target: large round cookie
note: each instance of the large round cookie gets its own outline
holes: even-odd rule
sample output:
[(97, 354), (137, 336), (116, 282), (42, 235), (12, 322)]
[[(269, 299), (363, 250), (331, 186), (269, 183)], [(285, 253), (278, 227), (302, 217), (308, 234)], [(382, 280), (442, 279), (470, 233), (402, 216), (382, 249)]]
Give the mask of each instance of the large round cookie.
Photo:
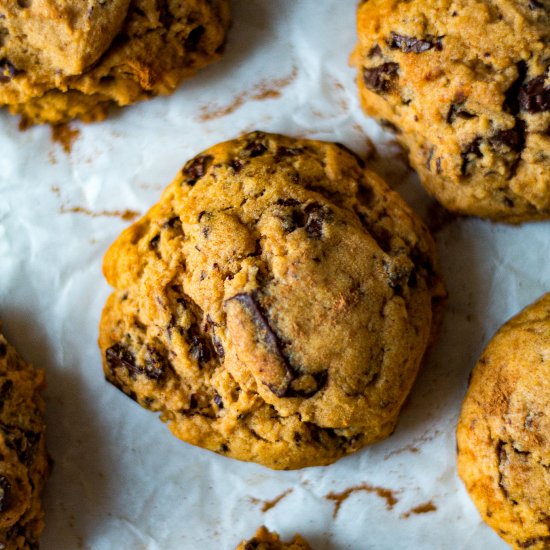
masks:
[(188, 442), (231, 457), (284, 469), (324, 464), (388, 436), (395, 427), (399, 410), (414, 380), (432, 328), (432, 301), (444, 295), (435, 267), (434, 245), (426, 229), (402, 200), (378, 176), (362, 168), (361, 161), (340, 145), (255, 133), (213, 147), (188, 162), (147, 215), (124, 232), (106, 254), (103, 272), (115, 290), (106, 304), (100, 326), (100, 342), (107, 379), (147, 408), (159, 411), (175, 435)]
[(45, 444), (44, 403), (40, 393), (45, 385), (44, 371), (37, 371), (24, 361), (0, 333), (0, 548), (7, 550), (27, 550), (38, 548), (38, 541), (44, 525), (40, 495), (49, 472), (49, 461)]
[(484, 351), (473, 372), (469, 389), (464, 401), (457, 430), (458, 454), (458, 471), (484, 520), (515, 548), (527, 548), (531, 550), (550, 550), (550, 293), (508, 322), (500, 329)]
[(450, 210), (510, 222), (550, 218), (550, 4), (548, 0), (370, 0), (359, 5), (357, 17), (359, 42), (354, 55), (362, 104), (367, 113), (389, 123), (397, 132), (397, 139), (409, 150), (410, 160), (428, 191)]
[(312, 550), (310, 546), (304, 538), (297, 534), (288, 542), (281, 541), (280, 536), (275, 532), (269, 531), (266, 527), (262, 526), (257, 531), (254, 537), (246, 541), (241, 542), (235, 550)]
[(220, 56), (229, 24), (228, 0), (130, 0), (118, 0), (106, 3), (98, 0), (89, 0), (82, 6), (62, 0), (42, 0), (29, 3), (8, 3), (3, 9), (6, 17), (0, 19), (0, 105), (7, 105), (12, 113), (20, 113), (27, 123), (62, 123), (77, 118), (88, 122), (105, 118), (110, 105), (122, 106), (155, 96), (172, 93), (180, 82)]

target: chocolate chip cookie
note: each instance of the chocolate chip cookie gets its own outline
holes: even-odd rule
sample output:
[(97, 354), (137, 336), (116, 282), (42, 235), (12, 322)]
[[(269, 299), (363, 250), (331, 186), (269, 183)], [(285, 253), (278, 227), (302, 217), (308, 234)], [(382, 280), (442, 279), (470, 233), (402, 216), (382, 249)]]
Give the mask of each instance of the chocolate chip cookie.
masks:
[(257, 462), (278, 470), (328, 464), (392, 433), (401, 407), (411, 387), (430, 338), (433, 308), (445, 294), (436, 267), (434, 244), (425, 227), (396, 193), (343, 146), (255, 132), (209, 149), (188, 162), (149, 213), (123, 233), (106, 254), (103, 273), (115, 290), (106, 303), (100, 326), (100, 342), (106, 379), (144, 406), (160, 413), (175, 435), (185, 441), (237, 459)]
[(8, 106), (12, 113), (21, 114), (27, 123), (62, 123), (76, 118), (86, 121), (102, 120), (111, 105), (123, 106), (155, 96), (171, 94), (183, 79), (193, 75), (197, 70), (219, 57), (224, 44), (229, 24), (228, 0), (109, 0), (89, 0), (77, 3), (60, 0), (36, 0), (32, 2), (10, 2), (0, 0), (0, 105)]
[(550, 293), (512, 319), (500, 329), (485, 349), (473, 372), (469, 389), (464, 401), (457, 430), (458, 454), (458, 471), (482, 517), (502, 538), (516, 548), (527, 548), (533, 550), (550, 550)]
[(359, 5), (357, 17), (359, 40), (354, 56), (362, 105), (367, 113), (379, 119), (397, 132), (397, 139), (408, 149), (410, 160), (428, 191), (450, 210), (513, 223), (550, 217), (550, 2), (546, 0), (420, 0), (413, 2), (402, 0), (370, 0)]
[(272, 532), (262, 525), (257, 531), (254, 537), (250, 540), (241, 542), (235, 550), (312, 550), (310, 545), (298, 533), (288, 542), (284, 542), (280, 540), (280, 536), (275, 532)]
[(0, 547), (9, 550), (26, 550), (38, 548), (38, 541), (44, 525), (40, 495), (49, 472), (49, 461), (45, 445), (44, 404), (40, 392), (45, 386), (44, 372), (36, 370), (26, 363), (8, 343), (4, 337), (0, 336)]

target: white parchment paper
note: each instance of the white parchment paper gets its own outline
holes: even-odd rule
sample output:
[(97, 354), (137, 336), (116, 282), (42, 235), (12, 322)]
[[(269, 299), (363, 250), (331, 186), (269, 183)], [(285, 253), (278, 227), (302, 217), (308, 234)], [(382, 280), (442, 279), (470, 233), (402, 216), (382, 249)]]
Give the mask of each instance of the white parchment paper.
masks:
[[(497, 549), (507, 547), (480, 519), (455, 473), (455, 426), (468, 375), (484, 345), (501, 323), (549, 289), (548, 222), (512, 227), (471, 219), (455, 219), (435, 234), (450, 299), (441, 337), (418, 379), (393, 437), (328, 467), (276, 473), (262, 467), (227, 459), (177, 441), (160, 421), (104, 381), (96, 341), (100, 310), (110, 290), (101, 276), (101, 256), (128, 222), (119, 215), (124, 211), (146, 212), (186, 160), (212, 144), (257, 129), (342, 142), (363, 155), (368, 149), (368, 135), (380, 153), (375, 167), (423, 214), (429, 201), (388, 136), (360, 112), (349, 56), (355, 41), (355, 0), (233, 0), (234, 21), (225, 58), (182, 86), (176, 94), (126, 109), (101, 124), (74, 126), (81, 132), (69, 155), (52, 142), (47, 126), (18, 131), (18, 120), (0, 113), (0, 316), (5, 334), (27, 359), (47, 370), (48, 443), (56, 464), (45, 494), (46, 525), (42, 546), (44, 550), (193, 549), (231, 549), (263, 523), (288, 537), (298, 530), (318, 549)], [(335, 501), (325, 497), (359, 486), (335, 513)], [(272, 508), (265, 502), (287, 494)]]

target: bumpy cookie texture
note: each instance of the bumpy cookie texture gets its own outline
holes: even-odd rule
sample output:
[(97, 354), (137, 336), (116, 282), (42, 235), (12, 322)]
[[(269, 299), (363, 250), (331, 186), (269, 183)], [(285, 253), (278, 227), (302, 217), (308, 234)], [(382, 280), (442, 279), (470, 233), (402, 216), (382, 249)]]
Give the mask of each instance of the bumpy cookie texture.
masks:
[(257, 531), (254, 537), (250, 540), (241, 542), (235, 550), (313, 550), (304, 538), (297, 534), (288, 542), (281, 541), (280, 537), (277, 533), (269, 531), (266, 527), (261, 526)]
[(458, 454), (458, 471), (482, 517), (505, 540), (516, 548), (535, 550), (550, 550), (550, 293), (503, 325), (487, 346), (473, 372), (470, 386), (463, 405), (457, 430)]
[(39, 540), (44, 524), (40, 495), (49, 472), (49, 460), (45, 446), (44, 403), (40, 394), (45, 385), (44, 372), (35, 370), (23, 360), (0, 334), (0, 548), (8, 550), (29, 550), (38, 548)]
[(362, 161), (340, 145), (254, 133), (213, 147), (190, 161), (147, 215), (123, 233), (106, 254), (103, 273), (115, 290), (105, 306), (99, 332), (107, 379), (147, 408), (161, 413), (175, 435), (188, 442), (234, 458), (257, 462), (280, 470), (328, 463), (391, 434), (402, 404), (411, 387), (430, 336), (433, 303), (444, 294), (435, 266), (434, 245), (427, 231), (403, 200), (377, 176), (361, 167)]
[(425, 187), (449, 210), (513, 223), (550, 217), (550, 2), (545, 0), (419, 0), (412, 2), (401, 0), (370, 0), (359, 5), (357, 19), (359, 42), (354, 55), (362, 104), (366, 112), (378, 118), (396, 131), (398, 140), (408, 149), (411, 163), (418, 172)]
[(11, 112), (21, 114), (27, 123), (62, 123), (77, 118), (87, 121), (102, 120), (112, 105), (123, 106), (158, 95), (171, 94), (182, 80), (193, 75), (197, 70), (220, 57), (229, 25), (228, 0), (89, 0), (78, 4), (61, 0), (35, 0), (31, 2), (7, 2), (0, 0), (0, 105), (7, 105)]

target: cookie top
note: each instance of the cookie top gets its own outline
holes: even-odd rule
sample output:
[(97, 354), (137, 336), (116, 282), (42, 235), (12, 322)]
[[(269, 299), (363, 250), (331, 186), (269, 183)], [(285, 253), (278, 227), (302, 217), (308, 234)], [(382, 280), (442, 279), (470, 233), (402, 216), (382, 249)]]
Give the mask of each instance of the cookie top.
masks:
[(49, 473), (49, 461), (45, 445), (44, 402), (39, 392), (45, 387), (44, 372), (35, 370), (21, 358), (0, 333), (0, 530), (0, 546), (9, 550), (25, 550), (38, 547), (38, 540), (44, 525), (40, 494)]
[(369, 114), (389, 122), (398, 133), (397, 138), (409, 150), (411, 162), (428, 190), (447, 208), (466, 214), (472, 214), (510, 222), (548, 218), (550, 214), (550, 2), (546, 0), (429, 0), (373, 0), (360, 4), (357, 16), (359, 42), (354, 56), (363, 106)]
[(532, 550), (546, 550), (550, 548), (550, 293), (512, 319), (500, 329), (485, 349), (473, 372), (468, 392), (464, 401), (457, 430), (458, 454), (458, 471), (484, 520), (505, 540), (516, 548), (528, 548)]
[(363, 169), (361, 160), (341, 146), (256, 132), (214, 147), (189, 161), (148, 214), (124, 232), (106, 254), (103, 273), (116, 291), (108, 300), (101, 322), (100, 339), (107, 379), (145, 406), (161, 412), (174, 434), (186, 441), (235, 458), (253, 461), (278, 469), (326, 464), (392, 433), (399, 410), (411, 386), (430, 337), (433, 301), (444, 294), (436, 271), (434, 245), (426, 229), (401, 198), (373, 173)]
[(254, 537), (250, 540), (241, 542), (235, 550), (312, 550), (307, 541), (297, 534), (288, 542), (284, 542), (280, 540), (280, 536), (275, 532), (269, 531), (265, 526), (261, 526), (257, 531)]
[[(0, 43), (0, 105), (9, 105), (11, 113), (21, 113), (28, 123), (62, 123), (78, 117), (86, 122), (105, 118), (110, 105), (122, 106), (155, 96), (172, 93), (182, 80), (192, 75), (203, 66), (220, 57), (230, 22), (228, 0), (187, 0), (180, 2), (158, 2), (154, 0), (131, 0), (122, 22), (116, 23), (125, 3), (121, 0), (103, 3), (118, 16), (107, 17), (96, 1), (89, 1), (91, 12), (78, 9), (74, 23), (66, 11), (72, 8), (65, 5), (63, 19), (47, 23), (52, 33), (57, 34), (60, 27), (67, 27), (43, 54), (51, 58), (46, 64), (41, 63), (44, 56), (36, 57), (28, 39), (13, 37), (5, 30), (1, 30), (4, 23), (0, 18), (0, 33), (5, 37)], [(71, 32), (75, 35), (72, 47), (61, 51), (61, 58), (56, 57), (55, 51)], [(24, 24), (43, 26), (38, 16), (31, 20), (32, 9)], [(76, 60), (80, 60), (81, 70), (74, 74)], [(50, 42), (46, 31), (43, 40)], [(63, 2), (53, 4), (64, 6)]]
[(81, 73), (99, 58), (111, 43), (118, 32), (127, 13), (130, 0), (88, 0), (77, 2), (62, 0), (35, 0), (27, 2), (0, 0), (0, 38), (0, 58), (7, 60), (21, 71), (32, 72), (43, 77), (58, 71), (68, 76)]

